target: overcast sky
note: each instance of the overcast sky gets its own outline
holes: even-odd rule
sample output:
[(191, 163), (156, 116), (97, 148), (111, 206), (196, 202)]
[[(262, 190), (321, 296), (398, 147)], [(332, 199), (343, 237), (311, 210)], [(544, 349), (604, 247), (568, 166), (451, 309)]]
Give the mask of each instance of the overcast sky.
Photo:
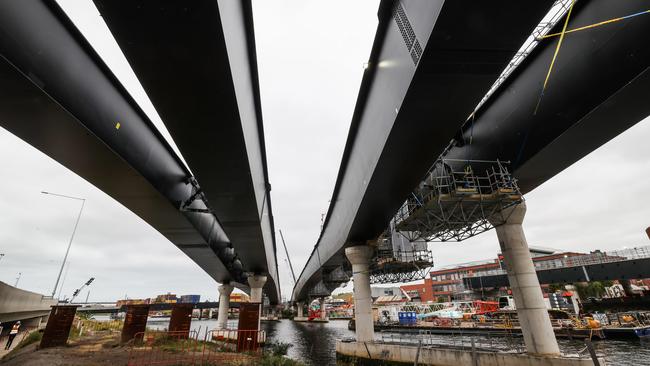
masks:
[[(301, 271), (318, 237), (321, 219), (329, 204), (365, 62), (369, 55), (377, 23), (378, 0), (353, 1), (253, 0), (262, 103), (276, 230), (282, 228), (296, 273)], [(61, 294), (69, 295), (92, 276), (97, 278), (90, 289), (90, 301), (153, 296), (170, 291), (179, 294), (200, 293), (205, 300), (217, 298), (216, 283), (161, 235), (132, 213), (70, 171), (9, 133), (0, 128), (0, 167), (4, 173), (0, 188), (0, 253), (6, 254), (0, 261), (0, 280), (13, 285), (20, 271), (19, 287), (46, 294), (51, 293), (80, 205), (77, 201), (40, 194), (42, 190), (88, 198), (69, 259), (69, 268)], [(646, 119), (526, 196), (528, 212), (524, 225), (530, 244), (574, 251), (617, 248), (650, 244), (643, 230), (650, 225), (650, 207), (647, 188), (650, 177), (650, 122)], [(159, 128), (165, 128), (90, 0), (60, 0), (58, 1)], [(496, 257), (499, 245), (492, 231), (462, 243), (431, 244), (437, 266)], [(283, 295), (288, 296), (293, 288), (284, 253), (280, 252), (278, 257)]]

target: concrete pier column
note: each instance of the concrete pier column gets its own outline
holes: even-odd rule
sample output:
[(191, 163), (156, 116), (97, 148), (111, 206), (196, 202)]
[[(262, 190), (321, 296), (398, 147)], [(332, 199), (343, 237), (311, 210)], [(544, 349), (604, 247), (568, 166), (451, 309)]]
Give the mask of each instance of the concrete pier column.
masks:
[(302, 302), (297, 302), (297, 317), (301, 318), (304, 317), (304, 312), (303, 314), (304, 306)]
[(251, 291), (250, 296), (250, 302), (258, 303), (262, 303), (262, 297), (263, 287), (267, 280), (267, 277), (263, 275), (252, 275), (248, 277), (248, 283), (250, 287)]
[(231, 284), (222, 284), (218, 289), (220, 294), (219, 299), (218, 316), (216, 325), (217, 329), (226, 329), (227, 327), (229, 308), (230, 296), (234, 288)]
[(373, 251), (371, 247), (363, 245), (359, 246), (349, 247), (345, 249), (346, 256), (352, 265), (354, 290), (353, 291), (355, 310), (355, 325), (357, 342), (371, 342), (374, 338), (374, 327), (372, 315), (372, 302), (370, 284), (369, 267), (369, 263), (372, 257)]
[(319, 302), (320, 302), (321, 315), (320, 319), (324, 321), (327, 320), (327, 315), (325, 302), (325, 298), (320, 298)]
[(540, 285), (525, 236), (522, 225), (526, 210), (525, 202), (506, 209), (502, 213), (507, 219), (504, 225), (502, 219), (498, 222), (496, 216), (490, 220), (495, 226), (506, 269), (525, 343), (528, 353), (543, 355), (558, 355), (560, 352), (551, 323), (547, 308), (545, 305)]

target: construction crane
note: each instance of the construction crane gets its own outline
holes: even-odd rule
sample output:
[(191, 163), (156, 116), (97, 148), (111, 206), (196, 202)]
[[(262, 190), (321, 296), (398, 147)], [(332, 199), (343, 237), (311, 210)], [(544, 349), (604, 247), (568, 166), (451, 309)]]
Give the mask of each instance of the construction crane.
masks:
[(93, 282), (95, 278), (93, 277), (90, 278), (90, 279), (79, 288), (74, 291), (73, 294), (73, 295), (69, 302), (72, 303), (77, 296), (78, 296), (82, 289), (88, 286)]
[(296, 278), (290, 259), (286, 245), (281, 229), (279, 231), (282, 241), (285, 251), (288, 263), (289, 263), (289, 267), (291, 271), (292, 276), (294, 285), (296, 284)]

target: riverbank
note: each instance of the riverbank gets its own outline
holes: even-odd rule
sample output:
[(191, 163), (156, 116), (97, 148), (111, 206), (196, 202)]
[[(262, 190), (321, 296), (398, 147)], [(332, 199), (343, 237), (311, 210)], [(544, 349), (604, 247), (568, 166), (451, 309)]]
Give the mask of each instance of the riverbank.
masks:
[[(189, 360), (196, 361), (197, 357), (208, 362), (207, 364), (239, 366), (243, 365), (258, 366), (270, 365), (277, 366), (305, 366), (301, 363), (287, 358), (281, 354), (286, 354), (286, 347), (277, 344), (271, 345), (267, 352), (255, 354), (236, 353), (222, 350), (213, 342), (200, 342), (195, 340), (177, 339), (173, 337), (165, 336), (165, 332), (159, 333), (164, 336), (155, 341), (153, 346), (133, 347), (129, 344), (123, 345), (119, 343), (120, 332), (114, 330), (91, 331), (80, 337), (77, 331), (69, 340), (67, 346), (39, 349), (40, 338), (38, 333), (34, 333), (35, 337), (28, 337), (11, 352), (0, 360), (0, 365), (5, 366), (118, 366), (127, 365), (129, 361), (148, 360), (153, 356), (157, 359), (184, 362)], [(201, 343), (203, 352), (196, 352), (197, 347), (188, 347), (188, 342), (194, 344)], [(209, 354), (209, 359), (205, 358)]]

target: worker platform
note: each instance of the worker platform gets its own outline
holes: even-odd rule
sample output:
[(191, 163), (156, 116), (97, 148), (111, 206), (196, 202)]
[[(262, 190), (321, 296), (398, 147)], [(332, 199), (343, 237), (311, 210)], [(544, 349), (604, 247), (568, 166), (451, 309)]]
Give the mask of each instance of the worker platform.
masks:
[(402, 283), (424, 279), (434, 265), (431, 251), (428, 251), (427, 242), (422, 240), (410, 240), (394, 230), (394, 222), (392, 221), (388, 229), (373, 243), (375, 246), (375, 256), (371, 262), (370, 269), (370, 280), (371, 284), (389, 283)]
[(503, 213), (506, 208), (524, 202), (516, 181), (508, 171), (509, 162), (498, 161), (441, 159), (436, 161), (423, 180), (399, 210), (394, 219), (395, 229), (411, 241), (421, 240), (426, 241), (461, 241), (486, 231), (505, 222), (507, 218)]

